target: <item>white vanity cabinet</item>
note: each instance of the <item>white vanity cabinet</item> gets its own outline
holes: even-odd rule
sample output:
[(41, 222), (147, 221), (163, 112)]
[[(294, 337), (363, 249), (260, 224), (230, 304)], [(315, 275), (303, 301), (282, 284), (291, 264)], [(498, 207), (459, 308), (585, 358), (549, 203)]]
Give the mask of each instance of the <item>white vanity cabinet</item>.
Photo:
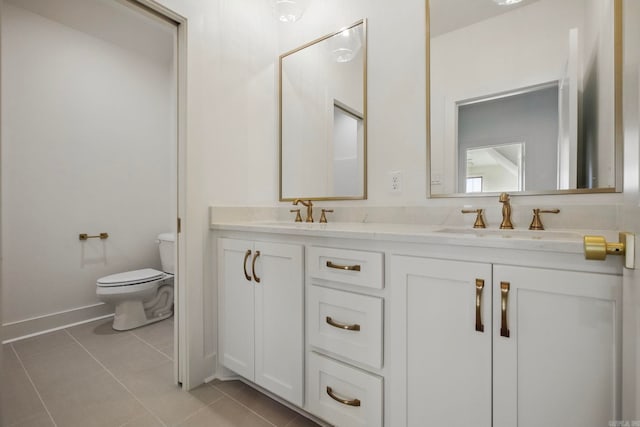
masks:
[(528, 427), (551, 426), (575, 427), (608, 425), (608, 421), (619, 419), (621, 277), (616, 275), (425, 258), (417, 256), (393, 256), (391, 262), (391, 330), (394, 352), (393, 378), (397, 381), (390, 393), (391, 425), (417, 427), (432, 425), (494, 427)]
[(218, 238), (218, 266), (221, 363), (229, 369), (281, 397), (299, 406), (303, 406), (304, 350), (304, 301), (303, 246), (298, 244), (288, 244), (224, 238)]
[(379, 374), (383, 367), (384, 298), (380, 296), (384, 287), (384, 257), (382, 252), (348, 248), (336, 248), (309, 246), (307, 252), (307, 293), (306, 298), (307, 340), (309, 347), (307, 354), (307, 409), (313, 414), (336, 426), (349, 427), (381, 427), (383, 423), (383, 377)]

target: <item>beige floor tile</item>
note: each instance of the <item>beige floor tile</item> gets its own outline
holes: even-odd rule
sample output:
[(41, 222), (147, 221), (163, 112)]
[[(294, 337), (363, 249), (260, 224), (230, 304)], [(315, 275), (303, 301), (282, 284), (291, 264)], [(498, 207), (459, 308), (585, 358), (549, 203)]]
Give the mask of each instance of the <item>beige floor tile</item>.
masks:
[(234, 382), (217, 384), (213, 386), (228, 394), (266, 419), (270, 422), (279, 427), (285, 426), (299, 414), (252, 388), (240, 382)]
[(302, 416), (303, 415), (299, 415), (294, 419), (291, 422), (285, 426), (288, 427), (321, 427), (316, 423), (307, 418)]
[(119, 426), (145, 413), (144, 407), (120, 384), (110, 375), (106, 371), (88, 378), (83, 378), (72, 383), (60, 384), (56, 387), (41, 391), (42, 397), (54, 420), (59, 427), (110, 427)]
[(180, 424), (179, 427), (209, 427), (213, 426), (218, 427), (272, 427), (272, 424), (257, 416), (235, 401), (227, 397), (224, 397), (201, 410)]
[(91, 377), (104, 372), (104, 368), (98, 363), (81, 347), (73, 341), (65, 346), (58, 346), (53, 348), (47, 352), (41, 351), (32, 355), (28, 354), (22, 355), (21, 359), (29, 375), (40, 392), (45, 390), (75, 383), (80, 379)]
[(158, 419), (158, 418), (147, 412), (143, 415), (136, 418), (121, 426), (122, 427), (164, 427), (164, 423), (163, 425)]
[[(12, 427), (54, 427), (54, 424), (50, 417), (47, 413), (39, 413), (32, 416), (17, 423), (9, 425), (3, 424), (3, 426)], [(58, 427), (63, 427), (59, 425)]]
[(12, 344), (21, 358), (24, 355), (34, 356), (40, 353), (47, 353), (52, 351), (59, 347), (66, 346), (73, 343), (73, 339), (63, 330), (61, 330), (15, 342)]
[(160, 418), (166, 425), (175, 425), (205, 406), (222, 397), (222, 393), (218, 390), (205, 385), (189, 392), (182, 391), (177, 385), (173, 385), (173, 364), (169, 360), (162, 365), (129, 375), (122, 380), (127, 387), (146, 407)]
[(158, 350), (168, 357), (172, 361), (174, 357), (174, 346), (173, 342), (170, 343), (165, 345), (157, 346), (157, 350)]
[(101, 345), (97, 346), (93, 343), (85, 346), (89, 352), (119, 379), (124, 378), (132, 374), (165, 364), (169, 361), (168, 357), (141, 341), (133, 335), (128, 335), (118, 338), (118, 342), (110, 346)]
[(16, 362), (7, 361), (11, 364), (16, 364), (18, 368), (3, 369), (2, 378), (2, 397), (1, 401), (2, 405), (0, 413), (2, 416), (2, 426), (11, 426), (20, 423), (24, 424), (28, 422), (37, 426), (35, 419), (44, 415), (48, 419), (49, 417), (32, 384), (29, 380), (24, 370), (18, 363), (16, 358)]
[(235, 397), (243, 391), (247, 386), (242, 382), (237, 380), (225, 381), (221, 381), (216, 379), (208, 384), (219, 389), (224, 393), (229, 395)]
[(150, 344), (156, 348), (165, 347), (169, 345), (173, 345), (174, 337), (173, 329), (174, 330), (172, 319), (174, 318), (170, 318), (165, 320), (132, 330), (131, 333)]
[(70, 334), (79, 342), (90, 351), (94, 353), (99, 353), (104, 350), (115, 347), (121, 346), (125, 339), (132, 337), (129, 331), (117, 331), (112, 328), (113, 319), (110, 318), (75, 326), (65, 330)]

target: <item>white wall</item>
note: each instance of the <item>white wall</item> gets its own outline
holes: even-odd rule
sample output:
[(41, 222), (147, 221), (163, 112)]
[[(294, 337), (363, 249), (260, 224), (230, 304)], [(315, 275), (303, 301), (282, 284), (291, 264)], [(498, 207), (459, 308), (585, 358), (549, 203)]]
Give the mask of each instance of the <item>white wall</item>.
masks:
[[(158, 233), (171, 230), (175, 216), (175, 86), (173, 82), (173, 29), (167, 24), (136, 17), (130, 37), (139, 34), (143, 19), (152, 35), (147, 55), (134, 48), (136, 43), (116, 43), (98, 29), (110, 16), (94, 15), (96, 31), (92, 33), (90, 23), (82, 20), (55, 21), (5, 2), (2, 17), (2, 178), (3, 324), (99, 303), (95, 293), (95, 279), (108, 274), (146, 267), (161, 267), (155, 239)], [(79, 242), (78, 233), (95, 234), (108, 231), (110, 238), (103, 242), (97, 239)], [(120, 19), (109, 24), (121, 34), (128, 34)], [(74, 22), (90, 24), (79, 31)], [(127, 8), (110, 1), (107, 7)], [(25, 2), (31, 8), (39, 6), (34, 2)], [(57, 9), (62, 11), (65, 6), (58, 2)]]

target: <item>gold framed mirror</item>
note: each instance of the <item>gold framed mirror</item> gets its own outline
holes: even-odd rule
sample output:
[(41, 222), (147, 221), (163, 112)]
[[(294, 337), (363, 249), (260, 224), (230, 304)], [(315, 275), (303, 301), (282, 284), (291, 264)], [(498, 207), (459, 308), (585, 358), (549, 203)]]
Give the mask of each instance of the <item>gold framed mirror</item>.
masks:
[(279, 194), (280, 201), (290, 201), (295, 199), (324, 200), (348, 200), (367, 199), (367, 41), (366, 20), (364, 19), (283, 54), (279, 57)]
[(428, 179), (429, 197), (461, 197), (494, 195), (504, 191), (524, 195), (622, 192), (622, 0), (523, 0), (514, 3), (498, 0), (427, 0), (428, 42)]

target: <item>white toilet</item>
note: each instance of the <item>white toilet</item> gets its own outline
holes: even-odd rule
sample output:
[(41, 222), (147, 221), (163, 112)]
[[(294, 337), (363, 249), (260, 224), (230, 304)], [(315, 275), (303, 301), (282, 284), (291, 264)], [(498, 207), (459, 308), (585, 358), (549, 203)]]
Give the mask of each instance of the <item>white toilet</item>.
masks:
[(115, 305), (115, 315), (113, 325), (113, 329), (122, 331), (132, 329), (168, 318), (173, 314), (174, 293), (173, 288), (174, 258), (174, 246), (175, 236), (171, 233), (163, 233), (158, 236), (158, 244), (163, 272), (149, 268), (119, 273), (103, 277), (97, 280), (97, 296), (101, 301)]

